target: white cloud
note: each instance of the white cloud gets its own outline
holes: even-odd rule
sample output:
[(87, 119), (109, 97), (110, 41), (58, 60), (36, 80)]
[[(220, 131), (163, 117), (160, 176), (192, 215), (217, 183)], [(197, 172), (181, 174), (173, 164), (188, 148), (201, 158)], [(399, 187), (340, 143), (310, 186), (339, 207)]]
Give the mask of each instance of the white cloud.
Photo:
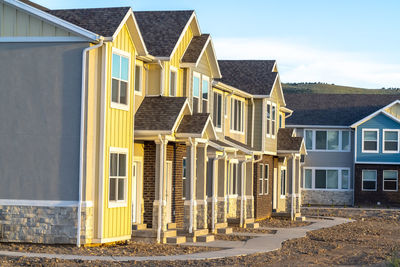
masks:
[(276, 59), (281, 76), (282, 82), (324, 82), (350, 86), (370, 88), (393, 87), (400, 87), (400, 64), (391, 64), (379, 61), (379, 57), (375, 57), (371, 54), (340, 51), (331, 51), (318, 48), (293, 40), (260, 39), (220, 38), (215, 38), (214, 42), (218, 58), (223, 59)]

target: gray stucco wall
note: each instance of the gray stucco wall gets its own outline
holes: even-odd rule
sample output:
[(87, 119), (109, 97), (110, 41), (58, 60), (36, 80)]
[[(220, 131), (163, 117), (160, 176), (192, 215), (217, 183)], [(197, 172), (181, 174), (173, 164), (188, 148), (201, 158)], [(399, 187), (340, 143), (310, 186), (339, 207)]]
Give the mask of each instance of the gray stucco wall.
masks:
[(82, 50), (89, 44), (35, 43), (14, 43), (10, 44), (2, 43), (0, 47), (0, 183), (0, 199), (57, 200), (78, 200), (78, 192), (80, 112), (81, 77), (81, 66)]
[[(311, 167), (327, 167), (350, 168), (350, 180), (354, 185), (354, 132), (351, 132), (350, 145), (351, 149), (350, 152), (329, 152), (307, 151), (307, 155), (301, 169), (301, 185), (303, 188), (304, 168)], [(307, 190), (303, 189), (302, 194), (303, 200), (303, 204), (335, 205), (352, 205), (353, 199), (353, 190), (348, 190), (344, 191), (338, 190)], [(296, 135), (299, 136), (304, 137), (304, 128), (296, 128)], [(327, 131), (331, 129), (323, 129)]]

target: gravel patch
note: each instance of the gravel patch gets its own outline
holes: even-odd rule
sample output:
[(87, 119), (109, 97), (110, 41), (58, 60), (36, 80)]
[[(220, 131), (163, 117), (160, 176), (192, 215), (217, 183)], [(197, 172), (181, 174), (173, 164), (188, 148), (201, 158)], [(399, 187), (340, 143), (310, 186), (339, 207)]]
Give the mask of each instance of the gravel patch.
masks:
[(214, 234), (215, 240), (232, 241), (246, 241), (252, 238), (251, 236), (238, 235), (232, 234), (216, 234), (215, 236)]
[(247, 228), (233, 227), (233, 232), (244, 233), (249, 233), (266, 234), (276, 234), (277, 230), (269, 229), (265, 229), (255, 228), (257, 229)]

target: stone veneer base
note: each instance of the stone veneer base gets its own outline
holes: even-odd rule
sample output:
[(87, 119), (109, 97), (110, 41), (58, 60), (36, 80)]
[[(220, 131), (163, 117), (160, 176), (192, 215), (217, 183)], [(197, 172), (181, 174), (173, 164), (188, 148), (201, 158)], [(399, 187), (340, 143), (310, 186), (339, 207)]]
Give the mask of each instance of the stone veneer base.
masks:
[[(77, 207), (56, 207), (22, 206), (0, 206), (0, 242), (19, 242), (34, 243), (57, 244), (76, 244), (77, 224)], [(93, 207), (83, 207), (82, 210), (81, 244), (91, 243), (94, 236), (93, 221), (94, 223), (94, 212)]]
[(353, 191), (342, 191), (320, 190), (302, 190), (302, 204), (305, 205), (336, 205), (334, 206), (353, 205)]

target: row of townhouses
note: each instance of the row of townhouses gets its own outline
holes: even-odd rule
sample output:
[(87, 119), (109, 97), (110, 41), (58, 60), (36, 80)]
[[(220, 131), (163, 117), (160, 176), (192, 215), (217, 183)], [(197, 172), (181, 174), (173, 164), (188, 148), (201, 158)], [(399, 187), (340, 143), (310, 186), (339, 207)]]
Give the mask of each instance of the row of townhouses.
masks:
[(244, 227), (257, 227), (257, 221), (273, 216), (299, 217), (302, 205), (338, 205), (342, 206), (381, 205), (399, 205), (398, 178), (400, 166), (400, 97), (395, 95), (283, 94), (276, 62), (272, 60), (218, 60), (210, 34), (202, 33), (194, 11), (157, 11), (133, 12), (130, 7), (87, 9), (52, 10), (25, 0), (0, 0), (0, 182), (0, 242), (67, 243), (85, 244), (114, 242), (136, 238), (178, 243), (186, 241), (203, 242), (213, 240), (212, 233), (230, 233), (229, 224)]
[(195, 11), (133, 12), (130, 7), (89, 9), (51, 10), (28, 1), (0, 0), (0, 118), (1, 122), (0, 137), (0, 240), (11, 242), (70, 243), (85, 244), (115, 242), (134, 238), (152, 239), (162, 242), (209, 241), (215, 232), (229, 232), (228, 222), (244, 227), (257, 227), (255, 220), (267, 218), (274, 212), (294, 218), (300, 214), (300, 161), (306, 153), (303, 137), (296, 137), (295, 129), (285, 129), (285, 119), (293, 113), (286, 105), (275, 61), (219, 61), (216, 56), (211, 36), (201, 32)]

